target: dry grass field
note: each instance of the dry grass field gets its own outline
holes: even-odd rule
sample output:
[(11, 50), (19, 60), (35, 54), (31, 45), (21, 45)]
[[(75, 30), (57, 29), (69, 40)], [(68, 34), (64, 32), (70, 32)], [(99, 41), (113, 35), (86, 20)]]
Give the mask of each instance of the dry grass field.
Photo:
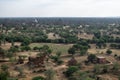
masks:
[(48, 39), (53, 39), (54, 40), (55, 39), (59, 39), (61, 37), (58, 35), (56, 33), (54, 37), (54, 33), (49, 33), (48, 35), (47, 33)]
[(87, 34), (85, 33), (83, 34), (79, 34), (77, 35), (80, 40), (80, 38), (85, 39), (91, 39), (95, 36), (91, 34)]
[[(103, 53), (104, 55), (106, 53), (107, 49), (109, 49), (109, 45), (111, 44), (107, 44), (107, 47), (105, 48), (100, 49), (96, 49), (96, 48), (95, 44), (90, 44), (91, 47), (88, 51), (88, 53), (99, 54)], [(113, 56), (115, 54), (120, 55), (120, 49), (111, 49), (109, 50), (113, 50), (112, 51)]]
[[(2, 48), (6, 50), (7, 50), (11, 47), (11, 43), (6, 42), (6, 43), (1, 45)], [(14, 45), (16, 45), (20, 46), (21, 43), (17, 42), (16, 41)]]

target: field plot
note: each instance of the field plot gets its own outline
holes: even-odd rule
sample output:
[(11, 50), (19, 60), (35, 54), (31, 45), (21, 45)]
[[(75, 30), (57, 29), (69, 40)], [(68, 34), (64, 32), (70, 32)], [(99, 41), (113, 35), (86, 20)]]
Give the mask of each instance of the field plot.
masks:
[(54, 33), (49, 33), (48, 35), (47, 33), (48, 39), (54, 39), (52, 40), (56, 39), (60, 39), (60, 36)]
[(80, 40), (80, 38), (85, 39), (91, 39), (95, 36), (91, 34), (87, 34), (83, 33), (85, 34), (79, 34), (77, 35)]
[(48, 43), (34, 43), (30, 44), (31, 49), (32, 48), (36, 46), (38, 47), (42, 47), (43, 45), (47, 45), (52, 49), (53, 53), (55, 53), (59, 51), (60, 51), (64, 54), (68, 53), (68, 49), (71, 47), (72, 47), (73, 44), (60, 44)]
[[(2, 48), (6, 50), (7, 50), (11, 47), (11, 43), (6, 42), (6, 43), (1, 45)], [(21, 43), (17, 42), (15, 42), (14, 45), (20, 46)]]

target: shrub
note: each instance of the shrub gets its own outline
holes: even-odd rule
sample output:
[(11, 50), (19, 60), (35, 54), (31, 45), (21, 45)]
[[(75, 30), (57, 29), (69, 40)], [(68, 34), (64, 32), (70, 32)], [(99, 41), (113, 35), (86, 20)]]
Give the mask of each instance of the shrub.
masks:
[(65, 73), (66, 76), (68, 77), (72, 76), (72, 74), (78, 70), (78, 67), (76, 66), (70, 66)]
[(33, 78), (31, 79), (33, 80), (45, 80), (45, 78), (41, 76), (37, 76)]

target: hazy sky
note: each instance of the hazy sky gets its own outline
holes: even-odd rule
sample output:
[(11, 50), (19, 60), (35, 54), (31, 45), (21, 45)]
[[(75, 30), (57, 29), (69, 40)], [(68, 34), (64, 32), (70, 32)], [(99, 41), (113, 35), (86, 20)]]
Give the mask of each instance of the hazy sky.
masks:
[(120, 16), (120, 0), (0, 0), (0, 17), (113, 17)]

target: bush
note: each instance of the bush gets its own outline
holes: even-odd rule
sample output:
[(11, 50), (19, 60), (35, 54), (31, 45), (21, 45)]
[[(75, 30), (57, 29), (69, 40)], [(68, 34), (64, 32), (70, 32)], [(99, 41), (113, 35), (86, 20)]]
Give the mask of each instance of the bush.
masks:
[(21, 51), (28, 51), (32, 49), (28, 46), (22, 46), (21, 49)]
[(108, 55), (112, 54), (112, 51), (108, 49), (106, 52)]
[(6, 80), (19, 80), (16, 78), (9, 78)]
[(50, 56), (52, 57), (50, 58), (54, 60), (54, 62), (58, 61), (58, 57), (56, 56)]
[(32, 78), (32, 80), (45, 80), (45, 78), (41, 76), (37, 76), (37, 77)]
[(68, 77), (72, 76), (72, 74), (78, 70), (78, 67), (76, 66), (70, 66), (65, 73), (66, 77)]
[(96, 60), (96, 55), (95, 54), (91, 54), (87, 56), (89, 57), (87, 58), (89, 62), (94, 62), (92, 61)]
[(62, 60), (58, 60), (57, 63), (59, 65), (60, 65), (64, 62)]
[(39, 50), (39, 47), (36, 46), (32, 49), (35, 50)]

